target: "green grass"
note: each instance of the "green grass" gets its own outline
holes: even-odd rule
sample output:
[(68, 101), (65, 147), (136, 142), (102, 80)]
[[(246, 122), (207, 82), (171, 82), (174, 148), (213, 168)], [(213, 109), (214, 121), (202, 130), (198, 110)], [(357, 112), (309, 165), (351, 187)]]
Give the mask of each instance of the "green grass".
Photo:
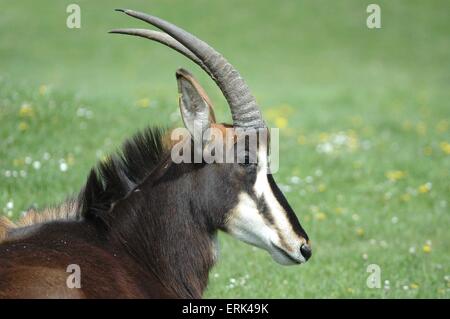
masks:
[[(177, 117), (175, 71), (180, 65), (192, 70), (216, 102), (217, 115), (222, 120), (230, 119), (225, 102), (217, 88), (196, 66), (162, 46), (139, 39), (106, 34), (107, 29), (145, 25), (112, 11), (117, 7), (128, 7), (161, 16), (197, 34), (220, 50), (243, 74), (257, 97), (270, 124), (282, 126), (280, 148), (281, 168), (276, 177), (312, 240), (314, 252), (311, 261), (299, 267), (285, 267), (275, 264), (267, 254), (221, 234), (221, 259), (212, 272), (206, 297), (337, 298), (450, 298), (450, 211), (449, 207), (450, 137), (449, 17), (450, 7), (448, 1), (376, 1), (382, 7), (382, 30), (368, 30), (365, 25), (367, 1), (282, 1), (276, 4), (272, 1), (145, 1), (77, 1), (82, 11), (82, 29), (70, 30), (65, 27), (66, 1), (0, 1), (2, 10), (0, 24), (0, 211), (16, 218), (33, 203), (40, 207), (58, 202), (80, 189), (91, 166), (104, 155), (115, 150), (125, 138), (147, 125), (175, 125), (181, 123)], [(381, 266), (382, 289), (368, 289), (366, 268), (370, 263)], [(67, 172), (60, 172), (60, 159), (69, 164)], [(29, 160), (41, 162), (41, 169), (35, 170)], [(91, 119), (85, 116), (84, 108), (92, 112)], [(13, 209), (6, 208), (13, 201)]]

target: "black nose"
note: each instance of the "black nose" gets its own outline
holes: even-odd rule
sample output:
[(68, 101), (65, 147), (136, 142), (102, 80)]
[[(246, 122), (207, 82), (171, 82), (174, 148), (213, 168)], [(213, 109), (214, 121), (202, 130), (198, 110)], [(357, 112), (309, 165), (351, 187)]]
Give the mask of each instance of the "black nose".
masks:
[(305, 244), (302, 244), (302, 246), (300, 248), (301, 253), (303, 257), (307, 260), (311, 257), (312, 253), (312, 251), (309, 245)]

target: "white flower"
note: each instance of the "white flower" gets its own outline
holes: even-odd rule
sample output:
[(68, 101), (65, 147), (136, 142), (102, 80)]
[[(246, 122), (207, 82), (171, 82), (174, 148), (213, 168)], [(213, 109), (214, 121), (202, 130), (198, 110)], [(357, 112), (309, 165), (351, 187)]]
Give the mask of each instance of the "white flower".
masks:
[(41, 167), (41, 163), (38, 161), (34, 161), (33, 163), (33, 167), (35, 170), (39, 170)]
[(394, 225), (395, 224), (398, 222), (398, 217), (394, 216), (395, 217), (392, 217), (391, 221)]
[(12, 210), (14, 208), (14, 204), (13, 201), (9, 201), (8, 203), (7, 201), (6, 207), (8, 210)]
[(81, 107), (77, 109), (76, 114), (79, 117), (90, 119), (93, 117), (93, 112), (90, 110), (86, 108)]
[(60, 163), (59, 167), (61, 172), (66, 172), (68, 168), (68, 167), (67, 163), (63, 162), (61, 163)]
[(43, 159), (47, 161), (48, 160), (49, 160), (51, 156), (50, 155), (48, 152), (45, 152), (43, 155)]
[(32, 163), (32, 158), (28, 156), (26, 157), (25, 158), (25, 162), (28, 166), (29, 165)]
[(327, 154), (333, 152), (334, 150), (334, 148), (332, 144), (327, 142), (326, 143), (320, 144), (317, 145), (316, 150), (319, 153), (323, 153)]
[(341, 133), (339, 133), (335, 135), (333, 140), (335, 144), (340, 145), (342, 145), (346, 144), (347, 140), (348, 140), (347, 136), (343, 133), (339, 132)]

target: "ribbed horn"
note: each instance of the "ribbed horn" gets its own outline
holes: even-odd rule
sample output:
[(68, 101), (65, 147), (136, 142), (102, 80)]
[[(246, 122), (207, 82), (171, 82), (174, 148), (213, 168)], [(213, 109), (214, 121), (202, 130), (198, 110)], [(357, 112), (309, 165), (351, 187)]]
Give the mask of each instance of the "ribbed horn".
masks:
[(197, 56), (200, 61), (205, 65), (211, 76), (220, 88), (230, 107), (233, 119), (233, 126), (246, 128), (251, 127), (256, 128), (265, 127), (259, 108), (254, 97), (251, 93), (249, 88), (237, 70), (218, 52), (206, 43), (193, 35), (178, 27), (160, 18), (131, 10), (125, 9), (116, 9), (116, 10), (151, 24), (167, 33), (182, 44), (186, 48)]
[(167, 46), (182, 54), (191, 60), (198, 65), (203, 69), (210, 75), (210, 72), (205, 65), (197, 56), (184, 46), (172, 37), (166, 33), (152, 30), (142, 29), (127, 28), (125, 29), (113, 29), (108, 33), (130, 35), (137, 36), (155, 41)]

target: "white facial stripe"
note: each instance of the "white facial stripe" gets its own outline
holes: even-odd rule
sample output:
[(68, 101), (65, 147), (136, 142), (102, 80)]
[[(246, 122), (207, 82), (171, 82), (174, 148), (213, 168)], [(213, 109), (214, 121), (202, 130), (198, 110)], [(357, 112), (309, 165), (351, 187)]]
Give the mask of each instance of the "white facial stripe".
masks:
[(267, 175), (267, 154), (264, 148), (260, 146), (258, 157), (258, 170), (254, 188), (254, 192), (258, 198), (263, 198), (265, 202), (274, 225), (269, 223), (258, 210), (258, 206), (254, 199), (248, 194), (243, 192), (239, 196), (238, 203), (231, 213), (227, 226), (229, 233), (235, 237), (245, 242), (267, 250), (278, 263), (285, 264), (291, 264), (301, 262), (305, 262), (305, 258), (301, 255), (300, 246), (306, 241), (295, 233), (285, 211), (274, 195), (270, 186)]
[[(295, 254), (299, 248), (299, 241), (305, 242), (304, 238), (301, 238), (295, 233), (287, 216), (287, 213), (277, 200), (272, 190), (267, 177), (268, 168), (267, 161), (267, 154), (265, 148), (261, 147), (258, 156), (259, 164), (259, 169), (254, 187), (254, 190), (258, 198), (264, 198), (266, 205), (267, 205), (269, 214), (271, 215), (276, 227), (280, 233), (277, 242), (275, 242), (279, 247), (288, 245), (286, 247), (281, 247)], [(283, 245), (280, 239), (282, 235), (285, 243)]]

